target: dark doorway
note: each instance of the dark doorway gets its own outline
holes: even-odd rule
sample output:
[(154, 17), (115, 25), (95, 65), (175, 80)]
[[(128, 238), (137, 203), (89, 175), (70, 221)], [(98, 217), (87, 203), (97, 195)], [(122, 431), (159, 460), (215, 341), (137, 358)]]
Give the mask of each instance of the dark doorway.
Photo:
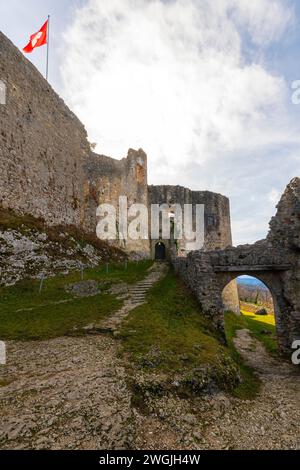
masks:
[(166, 256), (166, 249), (164, 243), (160, 242), (158, 242), (155, 246), (155, 259), (158, 260), (165, 260)]

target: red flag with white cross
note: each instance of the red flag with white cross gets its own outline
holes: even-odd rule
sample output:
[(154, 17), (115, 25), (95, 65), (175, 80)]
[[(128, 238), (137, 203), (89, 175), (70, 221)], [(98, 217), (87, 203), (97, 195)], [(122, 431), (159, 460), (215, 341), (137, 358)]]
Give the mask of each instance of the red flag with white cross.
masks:
[(37, 47), (47, 44), (48, 26), (48, 24), (49, 20), (47, 20), (38, 32), (30, 36), (30, 40), (28, 44), (22, 49), (26, 53), (30, 53)]

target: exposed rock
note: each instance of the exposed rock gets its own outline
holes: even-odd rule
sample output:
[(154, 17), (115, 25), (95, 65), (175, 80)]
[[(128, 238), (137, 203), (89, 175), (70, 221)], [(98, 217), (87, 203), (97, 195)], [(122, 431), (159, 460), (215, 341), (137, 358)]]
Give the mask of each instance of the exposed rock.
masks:
[(65, 288), (66, 291), (77, 297), (88, 297), (98, 295), (101, 291), (100, 287), (100, 283), (94, 280), (85, 280), (87, 281), (83, 281), (76, 283), (67, 285)]
[[(0, 228), (0, 285), (12, 285), (21, 279), (28, 277), (38, 278), (42, 275), (49, 276), (59, 273), (66, 273), (72, 270), (80, 270), (84, 268), (96, 266), (112, 255), (109, 247), (100, 249), (96, 249), (87, 243), (83, 244), (78, 242), (72, 237), (68, 237), (68, 246), (63, 242), (49, 240), (46, 233), (38, 231), (34, 229), (24, 229), (20, 230), (10, 229), (4, 230)], [(120, 260), (123, 256), (120, 252)]]
[(8, 342), (8, 364), (0, 367), (0, 380), (6, 379), (10, 384), (0, 387), (0, 449), (127, 449), (133, 438), (132, 416), (130, 391), (127, 387), (125, 371), (117, 356), (114, 340), (106, 336), (94, 336), (81, 338), (60, 338), (39, 342)]

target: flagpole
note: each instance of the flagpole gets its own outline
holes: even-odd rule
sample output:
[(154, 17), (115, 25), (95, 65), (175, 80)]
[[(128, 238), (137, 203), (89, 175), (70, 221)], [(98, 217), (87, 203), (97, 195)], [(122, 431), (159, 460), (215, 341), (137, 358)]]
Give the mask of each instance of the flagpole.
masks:
[(49, 50), (50, 32), (50, 15), (48, 15), (48, 20), (47, 37), (47, 51), (46, 68), (46, 80), (48, 81), (49, 62)]

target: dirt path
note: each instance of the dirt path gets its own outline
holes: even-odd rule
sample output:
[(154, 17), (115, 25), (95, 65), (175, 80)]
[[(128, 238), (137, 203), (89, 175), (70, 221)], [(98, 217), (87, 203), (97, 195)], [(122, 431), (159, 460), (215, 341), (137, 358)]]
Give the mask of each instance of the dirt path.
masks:
[(238, 331), (234, 342), (236, 347), (250, 366), (257, 371), (262, 382), (262, 388), (256, 400), (233, 407), (232, 411), (225, 415), (220, 424), (222, 430), (225, 426), (228, 418), (231, 424), (225, 434), (225, 443), (234, 448), (281, 449), (300, 449), (300, 370), (289, 363), (274, 358), (269, 355), (261, 343), (250, 336), (249, 331), (244, 329)]
[[(11, 341), (7, 343), (8, 364), (0, 367), (0, 449), (122, 449), (126, 448), (147, 449), (300, 449), (300, 378), (299, 369), (270, 357), (259, 342), (250, 337), (248, 330), (239, 330), (234, 344), (248, 363), (257, 371), (262, 381), (261, 391), (255, 401), (245, 401), (220, 393), (187, 400), (172, 396), (157, 397), (150, 400), (146, 415), (131, 406), (131, 392), (128, 387), (126, 371), (118, 353), (118, 342), (113, 336), (101, 333), (91, 336), (57, 338), (49, 341), (23, 342)], [(131, 288), (123, 308), (100, 325), (100, 329), (115, 332), (133, 308), (146, 301), (145, 295), (152, 285), (163, 276), (166, 268), (159, 264), (154, 266), (145, 279)]]
[(126, 385), (125, 371), (116, 354), (115, 340), (104, 335), (95, 337), (71, 338), (59, 338), (47, 341), (29, 342), (8, 342), (7, 348), (8, 366), (1, 366), (1, 381), (8, 382), (8, 385), (0, 387), (0, 449), (28, 449), (32, 448), (45, 449), (92, 449), (123, 448), (130, 445), (132, 430), (130, 426), (131, 414), (130, 393)]
[[(0, 365), (0, 449), (122, 449), (131, 447), (134, 439), (133, 412), (131, 405), (131, 393), (128, 388), (125, 369), (118, 355), (118, 342), (110, 335), (99, 334), (80, 337), (63, 337), (50, 340), (25, 342), (7, 341), (7, 365)], [(133, 286), (125, 303), (126, 308), (111, 316), (101, 327), (113, 332), (126, 317), (130, 310), (146, 301), (145, 295), (148, 290), (164, 273), (167, 267), (155, 263), (145, 279)]]
[(295, 368), (289, 364), (272, 358), (265, 350), (261, 343), (251, 337), (248, 330), (239, 330), (235, 339), (235, 345), (249, 365), (255, 369), (261, 378), (262, 386), (258, 397), (252, 401), (245, 401), (220, 393), (213, 396), (206, 396), (192, 400), (182, 400), (172, 397), (154, 400), (152, 404), (154, 412), (151, 417), (138, 416), (137, 420), (140, 431), (136, 444), (137, 448), (210, 449), (300, 449), (300, 379), (299, 368)]

